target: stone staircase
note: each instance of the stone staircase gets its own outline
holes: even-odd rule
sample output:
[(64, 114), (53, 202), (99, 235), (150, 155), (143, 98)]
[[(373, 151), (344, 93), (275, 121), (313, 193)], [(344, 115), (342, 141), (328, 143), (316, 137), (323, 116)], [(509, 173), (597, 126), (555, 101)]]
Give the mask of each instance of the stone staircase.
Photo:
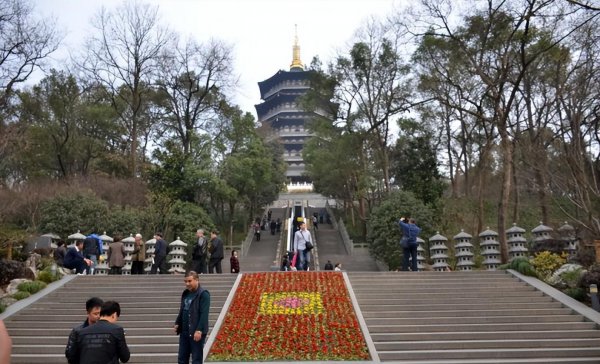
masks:
[[(276, 252), (278, 245), (278, 241), (285, 238), (281, 232), (271, 236), (270, 230), (267, 226), (267, 230), (261, 231), (261, 240), (258, 241), (254, 238), (246, 255), (239, 258), (240, 262), (240, 268), (241, 272), (247, 272), (270, 271), (275, 262)], [(284, 215), (286, 210), (285, 208), (272, 208), (272, 219), (276, 220), (279, 218), (283, 221), (285, 217)]]
[[(372, 342), (375, 354), (372, 362), (430, 364), (489, 363), (600, 363), (600, 318), (593, 316), (594, 323), (575, 311), (581, 308), (570, 308), (551, 297), (554, 293), (543, 292), (505, 272), (347, 272), (350, 288), (360, 308), (359, 316), (368, 329), (367, 342)], [(177, 314), (184, 278), (180, 275), (152, 276), (77, 276), (59, 288), (5, 319), (5, 323), (13, 340), (12, 363), (65, 363), (64, 350), (70, 329), (85, 319), (84, 303), (91, 296), (117, 300), (123, 309), (119, 322), (125, 329), (132, 356), (130, 363), (176, 363), (178, 337), (172, 331), (173, 322)], [(211, 292), (210, 327), (214, 327), (238, 275), (200, 275), (201, 285)]]
[[(342, 263), (342, 267), (344, 271), (353, 272), (371, 272), (380, 271), (374, 260), (371, 256), (367, 248), (354, 248), (354, 252), (350, 254), (345, 247), (339, 232), (330, 224), (324, 223), (318, 225), (318, 229), (314, 233), (316, 237), (317, 245), (317, 251), (319, 259), (320, 270), (322, 270), (328, 259), (335, 265), (337, 262)], [(319, 212), (318, 209), (311, 209), (309, 213)]]
[(587, 321), (580, 315), (527, 284), (504, 272), (409, 272), (347, 273), (380, 360), (385, 362), (410, 363), (600, 363), (600, 332), (596, 323)]
[[(122, 311), (118, 324), (125, 328), (127, 341), (132, 353), (129, 363), (157, 363), (168, 364), (177, 362), (178, 337), (173, 333), (173, 323), (178, 312), (180, 296), (184, 287), (182, 275), (156, 275), (154, 276), (79, 276), (59, 289), (45, 296), (38, 301), (6, 319), (5, 322), (13, 341), (12, 363), (67, 363), (64, 354), (66, 341), (71, 329), (84, 321), (86, 315), (85, 302), (89, 297), (97, 296), (105, 300), (115, 300), (120, 303)], [(211, 292), (211, 304), (209, 324), (213, 327), (238, 275), (227, 274), (217, 275), (200, 275), (200, 284)]]

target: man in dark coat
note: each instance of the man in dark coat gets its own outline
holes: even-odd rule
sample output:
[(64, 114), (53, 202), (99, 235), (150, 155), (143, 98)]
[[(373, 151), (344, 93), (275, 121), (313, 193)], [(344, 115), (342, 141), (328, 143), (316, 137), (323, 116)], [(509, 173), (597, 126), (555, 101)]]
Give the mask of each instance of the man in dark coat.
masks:
[(418, 245), (417, 238), (422, 230), (416, 225), (415, 219), (411, 218), (407, 219), (403, 217), (398, 221), (398, 223), (403, 233), (403, 236), (400, 243), (403, 252), (402, 271), (409, 271), (409, 257), (411, 261), (410, 267), (413, 272), (418, 271), (417, 253)]
[(95, 267), (98, 263), (99, 256), (102, 254), (102, 243), (98, 236), (99, 235), (93, 234), (88, 235), (84, 241), (83, 249), (83, 253), (84, 257), (91, 260), (92, 264), (86, 268), (87, 274), (94, 274)]
[[(103, 303), (102, 299), (96, 297), (92, 297), (86, 301), (86, 308), (87, 316), (85, 321), (80, 325), (72, 329), (72, 330), (69, 336), (65, 352), (65, 356), (66, 356), (68, 360), (68, 353), (72, 350), (72, 346), (75, 344), (75, 340), (80, 330), (94, 324), (98, 321), (100, 317), (101, 307)], [(76, 363), (69, 360), (69, 364)]]
[(192, 270), (200, 274), (205, 274), (209, 271), (207, 270), (208, 250), (208, 241), (204, 234), (204, 229), (198, 229), (196, 235), (198, 239), (196, 244), (194, 245), (192, 253)]
[(157, 270), (160, 269), (160, 274), (168, 274), (167, 261), (166, 262), (167, 256), (167, 244), (163, 237), (162, 233), (158, 232), (154, 235), (155, 240), (156, 240), (154, 256), (154, 262), (151, 268), (151, 274), (157, 274)]
[(180, 335), (179, 339), (178, 364), (189, 363), (190, 354), (192, 357), (192, 364), (201, 364), (203, 360), (203, 349), (208, 331), (208, 320), (210, 305), (210, 295), (208, 291), (200, 287), (198, 274), (193, 271), (189, 271), (185, 276), (184, 280), (186, 288), (181, 295), (181, 300), (180, 309), (174, 325), (174, 329), (175, 333)]
[(55, 261), (58, 266), (63, 267), (64, 265), (64, 260), (66, 253), (67, 250), (65, 246), (65, 242), (61, 240), (57, 242), (57, 247), (54, 252), (53, 255)]
[(213, 274), (216, 268), (216, 273), (222, 273), (222, 267), (221, 262), (224, 258), (224, 248), (222, 240), (218, 236), (218, 231), (214, 229), (211, 233), (211, 241), (210, 254), (211, 252), (209, 263), (209, 273)]
[(78, 364), (119, 364), (119, 360), (124, 363), (130, 360), (130, 352), (126, 342), (125, 335), (123, 328), (115, 324), (120, 314), (120, 305), (114, 301), (108, 301), (103, 303), (100, 314), (100, 318), (97, 323), (75, 332), (75, 344), (71, 346), (67, 352), (67, 356), (69, 363)]
[(66, 253), (64, 259), (63, 263), (65, 268), (70, 269), (75, 269), (77, 274), (83, 274), (86, 268), (92, 264), (92, 261), (84, 257), (82, 253), (83, 241), (77, 241), (74, 246), (69, 248)]

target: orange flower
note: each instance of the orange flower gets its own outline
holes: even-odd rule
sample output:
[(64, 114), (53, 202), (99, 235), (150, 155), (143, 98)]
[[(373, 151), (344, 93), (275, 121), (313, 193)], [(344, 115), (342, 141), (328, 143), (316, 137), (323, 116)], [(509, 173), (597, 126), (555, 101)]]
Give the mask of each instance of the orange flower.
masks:
[(291, 360), (369, 360), (369, 354), (352, 306), (342, 274), (338, 272), (269, 272), (265, 273), (244, 274), (228, 312), (208, 356), (208, 361)]

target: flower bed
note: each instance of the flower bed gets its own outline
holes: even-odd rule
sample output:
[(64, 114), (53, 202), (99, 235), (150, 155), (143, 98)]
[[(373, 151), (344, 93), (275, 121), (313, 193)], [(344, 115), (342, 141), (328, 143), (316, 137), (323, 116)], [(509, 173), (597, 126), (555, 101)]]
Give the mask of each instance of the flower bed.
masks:
[(208, 356), (208, 361), (311, 360), (369, 360), (368, 350), (353, 309), (342, 274), (337, 272), (269, 272), (265, 273), (244, 274), (222, 325)]

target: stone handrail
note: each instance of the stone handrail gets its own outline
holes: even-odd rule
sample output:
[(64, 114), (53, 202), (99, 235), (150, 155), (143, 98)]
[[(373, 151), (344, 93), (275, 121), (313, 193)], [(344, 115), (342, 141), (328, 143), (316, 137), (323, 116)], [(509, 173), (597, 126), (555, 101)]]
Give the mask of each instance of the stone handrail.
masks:
[[(347, 252), (351, 255), (353, 254), (354, 250), (354, 244), (348, 233), (344, 223), (342, 219), (340, 218), (338, 224), (337, 222), (339, 232), (345, 247), (346, 247)], [(334, 221), (336, 220), (331, 220)]]
[(333, 226), (339, 233), (345, 247), (348, 253), (348, 254), (352, 255), (354, 251), (354, 244), (348, 233), (344, 223), (341, 218), (337, 221), (334, 213), (330, 205), (328, 200), (325, 205), (326, 211), (330, 218), (331, 222)]

